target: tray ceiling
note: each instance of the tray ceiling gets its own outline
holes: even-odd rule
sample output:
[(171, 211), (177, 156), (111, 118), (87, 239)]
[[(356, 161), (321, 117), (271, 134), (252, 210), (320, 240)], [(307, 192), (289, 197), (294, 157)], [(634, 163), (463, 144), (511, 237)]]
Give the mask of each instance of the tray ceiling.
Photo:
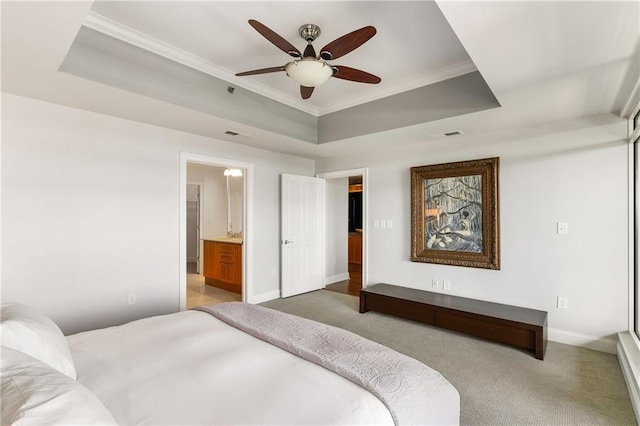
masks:
[[(369, 1), (347, 2), (245, 2), (95, 1), (85, 22), (86, 26), (227, 81), (315, 115), (322, 115), (471, 72), (476, 69), (467, 53), (435, 3), (431, 1), (391, 2)], [(282, 65), (290, 61), (290, 57), (268, 42), (247, 23), (249, 19), (257, 19), (303, 51), (306, 42), (299, 37), (298, 29), (302, 24), (313, 23), (321, 27), (322, 33), (314, 43), (317, 50), (340, 36), (367, 25), (374, 25), (378, 32), (370, 41), (332, 63), (365, 70), (383, 78), (378, 86), (333, 79), (316, 88), (310, 100), (300, 100), (299, 86), (283, 73), (236, 77), (236, 72)]]

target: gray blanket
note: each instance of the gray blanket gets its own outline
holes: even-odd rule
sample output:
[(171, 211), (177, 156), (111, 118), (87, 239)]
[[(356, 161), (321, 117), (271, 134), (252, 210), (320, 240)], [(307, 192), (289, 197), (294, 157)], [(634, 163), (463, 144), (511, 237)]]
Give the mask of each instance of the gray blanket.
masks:
[(439, 373), (416, 360), (345, 330), (267, 308), (239, 302), (232, 302), (194, 308), (211, 314), (223, 321), (245, 332), (326, 368), (354, 382), (377, 396), (388, 408), (396, 425), (415, 425), (453, 423), (459, 422), (459, 395), (456, 389)]

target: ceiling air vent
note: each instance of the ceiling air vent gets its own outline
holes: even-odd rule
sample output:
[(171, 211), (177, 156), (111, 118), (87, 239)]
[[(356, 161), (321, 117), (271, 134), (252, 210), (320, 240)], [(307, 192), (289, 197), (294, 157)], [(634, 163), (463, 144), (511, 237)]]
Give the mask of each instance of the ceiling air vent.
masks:
[(428, 135), (426, 139), (431, 140), (439, 139), (452, 136), (461, 135), (464, 133), (461, 131), (451, 131), (447, 132)]
[(239, 133), (232, 131), (229, 130), (225, 132), (225, 134), (233, 136), (238, 136), (239, 134)]

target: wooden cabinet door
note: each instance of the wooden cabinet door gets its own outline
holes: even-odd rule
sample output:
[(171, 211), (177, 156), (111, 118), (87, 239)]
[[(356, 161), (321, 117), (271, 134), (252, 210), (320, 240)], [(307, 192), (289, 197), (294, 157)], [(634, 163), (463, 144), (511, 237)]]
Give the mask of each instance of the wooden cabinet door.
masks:
[(223, 282), (236, 285), (241, 286), (242, 282), (242, 246), (237, 244), (220, 244), (219, 260), (220, 276), (218, 279)]
[(242, 245), (235, 245), (234, 250), (235, 260), (234, 265), (234, 269), (235, 284), (241, 287), (242, 285)]
[(223, 246), (232, 246), (229, 244), (221, 244), (221, 249), (218, 257), (219, 261), (220, 275), (218, 279), (223, 282), (234, 284), (235, 282), (235, 257), (232, 249), (230, 254), (225, 249), (229, 248)]
[(362, 235), (349, 235), (348, 242), (348, 259), (349, 263), (362, 264)]

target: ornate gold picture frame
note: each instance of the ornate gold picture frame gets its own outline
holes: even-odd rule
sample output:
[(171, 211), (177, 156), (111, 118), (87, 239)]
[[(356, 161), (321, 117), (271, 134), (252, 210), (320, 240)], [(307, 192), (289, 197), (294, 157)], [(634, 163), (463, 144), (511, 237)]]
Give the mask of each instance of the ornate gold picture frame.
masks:
[(412, 236), (411, 261), (500, 270), (498, 185), (499, 157), (476, 160), (415, 167), (411, 167), (411, 192)]

